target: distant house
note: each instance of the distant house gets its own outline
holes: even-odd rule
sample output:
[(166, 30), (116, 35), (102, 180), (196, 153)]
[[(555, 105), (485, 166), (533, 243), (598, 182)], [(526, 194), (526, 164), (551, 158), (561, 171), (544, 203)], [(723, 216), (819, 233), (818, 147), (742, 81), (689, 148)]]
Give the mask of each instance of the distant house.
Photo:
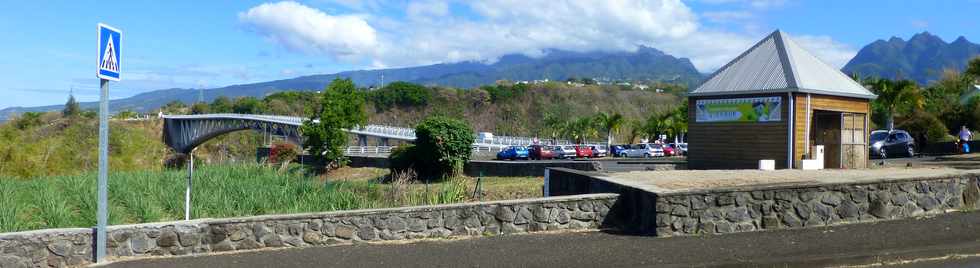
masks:
[(980, 95), (980, 85), (973, 85), (973, 88), (964, 94), (963, 95), (960, 99), (960, 104), (967, 104), (971, 98)]

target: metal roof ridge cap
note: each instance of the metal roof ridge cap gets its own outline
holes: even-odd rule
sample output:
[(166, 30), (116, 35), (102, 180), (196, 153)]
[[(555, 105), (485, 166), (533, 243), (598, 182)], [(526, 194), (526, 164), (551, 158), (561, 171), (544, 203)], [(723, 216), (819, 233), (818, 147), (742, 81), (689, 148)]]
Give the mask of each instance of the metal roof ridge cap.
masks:
[(764, 43), (769, 39), (774, 37), (779, 31), (778, 29), (766, 37), (757, 42), (752, 46), (748, 49), (744, 51), (738, 56), (733, 59), (718, 69), (714, 72), (708, 77), (703, 80), (703, 82), (693, 89), (690, 93), (694, 93), (699, 89), (705, 84), (713, 79), (719, 74), (737, 62), (756, 49)]
[(787, 83), (787, 88), (798, 88), (799, 86), (798, 75), (795, 64), (792, 58), (789, 57), (789, 53), (785, 43), (788, 37), (782, 31), (777, 29), (773, 34), (777, 54), (780, 60), (780, 62), (783, 68), (783, 72)]
[(866, 95), (867, 94), (852, 93), (835, 91), (825, 90), (806, 88), (799, 88), (798, 91), (802, 93), (807, 93), (825, 95), (831, 96), (846, 97), (866, 99), (877, 99), (878, 96), (874, 94)]

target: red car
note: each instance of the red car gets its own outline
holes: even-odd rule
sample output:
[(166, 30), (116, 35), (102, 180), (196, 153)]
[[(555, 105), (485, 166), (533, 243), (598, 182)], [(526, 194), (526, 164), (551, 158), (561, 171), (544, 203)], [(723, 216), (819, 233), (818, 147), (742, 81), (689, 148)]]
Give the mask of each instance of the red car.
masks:
[(593, 154), (591, 146), (581, 145), (577, 146), (575, 146), (576, 158), (588, 158), (593, 156)]
[(550, 147), (541, 145), (532, 145), (529, 149), (529, 158), (533, 160), (552, 159), (556, 157), (555, 153)]
[(668, 145), (664, 145), (663, 147), (664, 155), (667, 156), (675, 156), (675, 150), (672, 146)]

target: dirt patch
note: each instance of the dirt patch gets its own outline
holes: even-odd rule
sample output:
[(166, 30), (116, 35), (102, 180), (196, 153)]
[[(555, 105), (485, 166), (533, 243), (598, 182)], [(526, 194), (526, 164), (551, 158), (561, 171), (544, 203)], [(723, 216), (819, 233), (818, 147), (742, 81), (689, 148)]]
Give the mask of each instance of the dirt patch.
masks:
[(376, 179), (380, 177), (385, 176), (389, 173), (389, 169), (373, 168), (364, 167), (360, 168), (343, 167), (331, 171), (327, 174), (325, 179), (333, 181), (341, 180), (356, 181), (363, 181)]
[[(868, 181), (884, 179), (895, 179), (948, 176), (966, 173), (971, 171), (960, 170), (944, 167), (933, 167), (931, 168), (892, 168), (853, 170), (781, 170), (771, 171), (749, 170), (685, 170), (663, 171), (637, 171), (612, 174), (603, 178), (618, 183), (646, 190), (659, 191), (677, 191), (697, 189), (723, 188), (744, 186), (793, 184), (802, 183), (839, 183)], [(980, 172), (980, 170), (973, 170), (972, 172)]]

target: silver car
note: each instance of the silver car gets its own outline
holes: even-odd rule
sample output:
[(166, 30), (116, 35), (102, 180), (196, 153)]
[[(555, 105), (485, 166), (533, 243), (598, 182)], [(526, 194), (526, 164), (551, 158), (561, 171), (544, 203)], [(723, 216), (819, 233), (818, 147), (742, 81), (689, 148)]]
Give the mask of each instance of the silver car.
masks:
[(555, 158), (563, 159), (570, 158), (575, 158), (576, 156), (576, 151), (574, 147), (575, 146), (565, 145), (559, 145), (553, 147), (553, 151), (555, 155)]
[(629, 149), (624, 150), (620, 153), (619, 157), (642, 157), (646, 158), (657, 157), (663, 157), (664, 153), (663, 148), (661, 144), (654, 144), (646, 143), (644, 144), (634, 144), (629, 146)]

